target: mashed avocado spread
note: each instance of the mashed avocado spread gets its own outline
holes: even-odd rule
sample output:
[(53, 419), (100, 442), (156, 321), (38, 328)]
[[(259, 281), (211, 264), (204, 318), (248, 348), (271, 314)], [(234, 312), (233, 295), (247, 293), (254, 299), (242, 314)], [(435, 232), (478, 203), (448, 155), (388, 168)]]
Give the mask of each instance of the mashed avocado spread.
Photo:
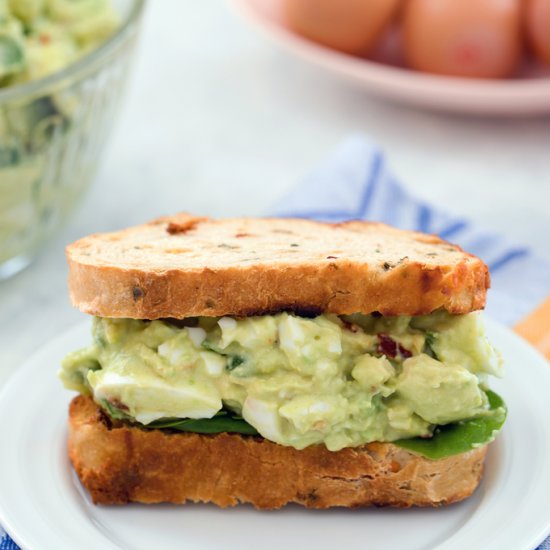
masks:
[(501, 359), (486, 339), (480, 314), (454, 315), (439, 311), (423, 317), (385, 317), (369, 315), (302, 317), (287, 313), (244, 318), (195, 318), (182, 321), (150, 321), (96, 318), (93, 325), (94, 344), (71, 354), (64, 360), (60, 375), (66, 387), (88, 394), (113, 416), (155, 427), (169, 427), (177, 424), (176, 419), (206, 419), (232, 414), (268, 440), (300, 449), (313, 444), (323, 443), (333, 451), (374, 441), (391, 441), (416, 437), (429, 438), (441, 426), (490, 416), (492, 409), (486, 390), (486, 376), (500, 373)]

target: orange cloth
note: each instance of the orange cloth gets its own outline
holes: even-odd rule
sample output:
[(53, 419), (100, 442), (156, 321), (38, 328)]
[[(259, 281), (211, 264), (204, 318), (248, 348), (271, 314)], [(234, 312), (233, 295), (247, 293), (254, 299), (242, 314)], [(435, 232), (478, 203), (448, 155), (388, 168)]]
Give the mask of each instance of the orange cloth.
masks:
[(550, 295), (539, 307), (517, 324), (515, 325), (514, 330), (521, 336), (529, 342), (550, 360)]

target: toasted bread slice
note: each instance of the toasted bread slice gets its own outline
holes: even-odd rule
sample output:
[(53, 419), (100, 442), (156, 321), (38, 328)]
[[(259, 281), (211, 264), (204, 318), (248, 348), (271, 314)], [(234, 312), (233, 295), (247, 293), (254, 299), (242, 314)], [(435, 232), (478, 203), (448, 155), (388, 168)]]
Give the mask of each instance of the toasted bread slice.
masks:
[(377, 506), (437, 506), (461, 500), (472, 494), (481, 478), (487, 445), (460, 455), (430, 461), (391, 444), (377, 443), (331, 452), (321, 445), (312, 446), (300, 451), (273, 443), (262, 438), (232, 434), (206, 435), (147, 430), (112, 422), (89, 396), (77, 396), (70, 405), (69, 456), (79, 477), (96, 504), (121, 504), (130, 502), (157, 503), (211, 502), (222, 507), (248, 502), (261, 509), (279, 508), (291, 502), (310, 508)]
[(359, 221), (331, 224), (295, 219), (235, 219), (213, 220), (180, 214), (121, 231), (89, 236), (68, 246), (69, 287), (72, 303), (85, 313), (100, 316), (150, 319), (232, 315), (243, 316), (288, 310), (313, 314), (324, 312), (342, 314), (379, 312), (385, 315), (421, 315), (443, 307), (451, 313), (460, 314), (483, 308), (489, 281), (488, 269), (482, 261), (435, 236), (399, 230), (382, 224)]

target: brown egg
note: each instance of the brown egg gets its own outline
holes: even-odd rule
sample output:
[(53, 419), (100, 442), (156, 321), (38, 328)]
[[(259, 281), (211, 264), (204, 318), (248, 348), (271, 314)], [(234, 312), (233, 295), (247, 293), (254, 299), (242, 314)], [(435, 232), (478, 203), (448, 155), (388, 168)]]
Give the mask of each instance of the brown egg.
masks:
[(526, 5), (526, 29), (529, 42), (538, 58), (545, 63), (550, 64), (550, 0), (527, 0)]
[(353, 54), (367, 54), (370, 49), (397, 11), (401, 0), (282, 0), (284, 17), (289, 28), (308, 39), (340, 51)]
[(522, 52), (521, 29), (521, 0), (408, 0), (405, 10), (403, 25), (405, 54), (410, 65), (418, 70), (440, 74), (472, 77), (491, 78), (504, 77), (513, 72), (517, 65)]

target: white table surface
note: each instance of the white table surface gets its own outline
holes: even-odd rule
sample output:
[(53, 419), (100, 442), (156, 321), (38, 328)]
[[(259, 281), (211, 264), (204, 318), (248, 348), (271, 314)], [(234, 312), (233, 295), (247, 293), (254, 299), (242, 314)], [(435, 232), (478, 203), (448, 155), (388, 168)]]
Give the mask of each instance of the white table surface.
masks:
[(156, 0), (149, 2), (138, 55), (127, 97), (94, 185), (63, 232), (45, 248), (34, 264), (20, 275), (0, 285), (0, 384), (33, 351), (86, 316), (70, 308), (66, 294), (66, 271), (63, 246), (86, 233), (117, 228), (180, 210), (212, 215), (261, 214), (350, 133), (366, 131), (384, 147), (397, 175), (419, 195), (530, 245), (550, 256), (550, 116), (527, 119), (485, 119), (451, 116), (416, 110), (372, 99), (363, 92), (279, 51), (271, 42), (246, 25), (233, 12), (229, 1), (177, 0)]

